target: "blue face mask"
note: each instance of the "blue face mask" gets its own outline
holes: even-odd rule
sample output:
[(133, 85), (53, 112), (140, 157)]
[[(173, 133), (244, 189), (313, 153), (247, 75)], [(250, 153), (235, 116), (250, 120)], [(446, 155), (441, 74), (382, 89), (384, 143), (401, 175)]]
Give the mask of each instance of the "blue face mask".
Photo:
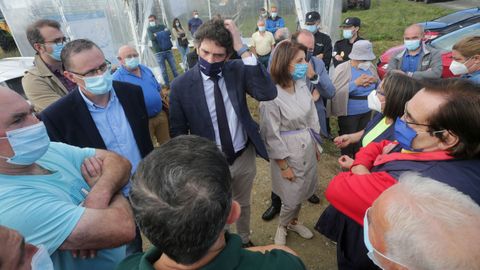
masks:
[(353, 31), (349, 29), (345, 29), (345, 31), (344, 29), (342, 33), (344, 38), (345, 39), (351, 39), (353, 36)]
[(318, 28), (317, 29), (317, 25), (305, 25), (304, 29), (312, 33), (315, 33), (316, 32)]
[(404, 44), (407, 50), (412, 51), (413, 51), (419, 48), (420, 44), (420, 40), (404, 40)]
[(107, 93), (111, 90), (113, 86), (112, 84), (113, 78), (110, 69), (107, 69), (104, 74), (96, 76), (90, 77), (84, 77), (83, 79), (85, 82), (85, 88), (91, 93), (95, 95), (102, 95)]
[(50, 142), (45, 126), (42, 121), (39, 123), (29, 126), (6, 132), (7, 137), (0, 137), (0, 139), (7, 139), (14, 153), (14, 157), (8, 157), (0, 156), (0, 158), (5, 158), (7, 163), (18, 165), (30, 165), (42, 157), (48, 150)]
[(139, 65), (140, 61), (139, 63), (139, 58), (137, 57), (134, 57), (130, 58), (126, 58), (125, 62), (125, 66), (129, 69), (131, 70), (136, 69)]
[(259, 26), (258, 29), (261, 33), (262, 32), (266, 31), (266, 27), (264, 26)]
[(53, 50), (51, 54), (49, 54), (51, 57), (57, 61), (61, 61), (61, 52), (63, 49), (64, 48), (64, 44), (53, 44), (52, 48)]
[(224, 61), (212, 63), (210, 63), (201, 57), (199, 55), (198, 60), (198, 62), (200, 69), (201, 72), (207, 76), (213, 76), (217, 75), (221, 72), (224, 65)]
[[(402, 147), (403, 149), (411, 151), (415, 151), (412, 147), (412, 143), (414, 139), (417, 136), (417, 132), (410, 127), (409, 127), (407, 123), (400, 118), (398, 117), (395, 122), (394, 130), (395, 138)], [(416, 150), (421, 151), (421, 148)]]
[(304, 78), (306, 74), (308, 69), (308, 65), (305, 63), (298, 63), (300, 64), (295, 64), (295, 68), (293, 73), (291, 74), (293, 78), (293, 80), (298, 80)]

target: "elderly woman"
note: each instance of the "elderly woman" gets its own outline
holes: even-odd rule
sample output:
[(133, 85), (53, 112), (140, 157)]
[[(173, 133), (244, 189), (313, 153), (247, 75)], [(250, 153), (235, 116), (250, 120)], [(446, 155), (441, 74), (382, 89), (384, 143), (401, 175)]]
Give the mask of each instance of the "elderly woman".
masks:
[[(405, 104), (422, 88), (422, 84), (418, 81), (400, 72), (393, 71), (388, 73), (377, 89), (368, 96), (368, 105), (371, 110), (377, 112), (374, 116), (368, 123), (365, 129), (355, 133), (341, 135), (334, 139), (335, 145), (340, 148), (345, 148), (350, 144), (360, 142), (362, 147), (372, 142), (379, 142), (383, 140), (395, 140), (394, 133), (394, 123), (397, 118), (401, 117), (404, 113)], [(345, 155), (340, 157), (338, 161), (343, 168), (349, 169), (354, 160)]]
[[(372, 45), (368, 40), (359, 40), (353, 44), (352, 50), (349, 56), (350, 60), (341, 64), (336, 67), (333, 82), (336, 89), (335, 96), (332, 98), (329, 109), (331, 116), (338, 116), (339, 135), (354, 133), (363, 130), (371, 118), (371, 111), (368, 106), (367, 98), (370, 93), (377, 88), (379, 80), (375, 66), (371, 62), (375, 57)], [(347, 155), (351, 157), (358, 151), (360, 146), (357, 142), (342, 149), (342, 155)]]
[(450, 66), (450, 71), (455, 75), (462, 75), (463, 78), (467, 78), (477, 85), (480, 85), (480, 36), (471, 36), (463, 39), (458, 42), (453, 46), (452, 51), (452, 56), (453, 60)]
[(260, 102), (261, 133), (271, 160), (270, 164), (272, 180), (272, 190), (279, 195), (283, 203), (280, 212), (280, 220), (274, 240), (275, 244), (282, 245), (286, 244), (287, 229), (297, 232), (301, 237), (308, 239), (313, 237), (313, 233), (298, 221), (301, 203), (309, 198), (317, 188), (317, 162), (320, 154), (316, 139), (320, 129), (318, 118), (313, 100), (305, 80), (307, 73), (312, 76), (313, 68), (305, 61), (306, 47), (300, 44), (284, 40), (276, 48), (272, 57), (271, 72), (272, 79), (277, 85), (278, 95), (273, 101)]

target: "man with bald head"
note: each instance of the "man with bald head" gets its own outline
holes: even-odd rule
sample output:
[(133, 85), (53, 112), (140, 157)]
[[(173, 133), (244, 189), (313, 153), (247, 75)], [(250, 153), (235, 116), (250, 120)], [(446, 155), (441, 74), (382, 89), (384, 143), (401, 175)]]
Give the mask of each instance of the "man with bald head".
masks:
[[(131, 166), (128, 160), (112, 152), (91, 148), (80, 148), (57, 142), (51, 142), (43, 122), (39, 121), (33, 113), (33, 106), (17, 93), (5, 87), (0, 87), (0, 225), (16, 230), (25, 237), (25, 241), (39, 247), (43, 245), (42, 252), (51, 257), (55, 269), (81, 270), (86, 269), (113, 269), (117, 263), (125, 257), (125, 244), (133, 240), (135, 235), (135, 224), (129, 203), (119, 192), (129, 179)], [(5, 240), (1, 240), (0, 258), (5, 251), (6, 245)], [(4, 270), (4, 263), (0, 262), (0, 268)], [(48, 269), (46, 265), (38, 269)], [(42, 258), (48, 261), (43, 253)], [(10, 269), (22, 269), (15, 267)]]
[[(49, 135), (52, 140), (66, 143), (80, 147), (91, 147), (110, 150), (128, 159), (132, 165), (132, 172), (134, 172), (138, 163), (153, 150), (148, 128), (148, 117), (143, 94), (141, 87), (133, 84), (112, 80), (111, 65), (99, 47), (90, 40), (80, 39), (68, 43), (62, 51), (61, 57), (65, 68), (64, 75), (79, 86), (76, 89), (50, 106), (42, 112), (41, 117), (45, 124)], [(141, 239), (138, 235), (135, 243), (129, 246), (127, 252), (142, 251)], [(130, 188), (129, 182), (122, 189), (123, 195), (128, 196)]]
[(480, 207), (468, 196), (454, 188), (435, 180), (410, 173), (402, 176), (397, 184), (382, 193), (379, 197), (366, 212), (364, 219), (364, 241), (368, 251), (368, 257), (378, 266), (385, 270), (422, 269), (428, 270), (441, 269), (480, 269), (480, 235), (478, 231), (480, 224)]
[(424, 32), (423, 27), (417, 24), (413, 24), (405, 29), (404, 36), (404, 43), (405, 49), (398, 54), (392, 57), (388, 64), (388, 71), (396, 70), (416, 79), (425, 79), (440, 78), (442, 74), (442, 67), (441, 52), (435, 48), (429, 47), (423, 42)]
[(165, 112), (162, 108), (161, 86), (156, 79), (152, 71), (147, 67), (140, 64), (139, 55), (136, 49), (130, 46), (127, 45), (120, 47), (117, 57), (121, 65), (113, 75), (113, 80), (134, 84), (140, 86), (142, 89), (149, 120), (149, 130), (153, 145), (158, 146), (169, 139), (168, 118)]

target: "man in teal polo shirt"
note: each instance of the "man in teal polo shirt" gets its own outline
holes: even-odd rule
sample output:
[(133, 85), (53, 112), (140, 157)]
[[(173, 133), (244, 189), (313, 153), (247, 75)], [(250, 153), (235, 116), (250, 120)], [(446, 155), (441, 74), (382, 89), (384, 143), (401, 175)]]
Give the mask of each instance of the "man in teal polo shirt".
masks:
[(117, 57), (121, 65), (115, 72), (113, 75), (113, 79), (119, 81), (126, 82), (140, 86), (142, 90), (149, 119), (149, 130), (153, 145), (158, 146), (169, 139), (168, 117), (166, 113), (162, 108), (161, 86), (156, 79), (152, 71), (147, 67), (140, 64), (139, 55), (137, 50), (130, 46), (126, 45), (119, 48), (118, 55)]
[(240, 237), (224, 230), (226, 224), (233, 224), (240, 216), (240, 205), (232, 199), (231, 177), (228, 164), (223, 154), (213, 142), (207, 139), (192, 135), (185, 135), (174, 138), (149, 154), (140, 164), (133, 178), (130, 199), (140, 229), (154, 246), (145, 253), (136, 254), (129, 257), (118, 266), (117, 270), (148, 269), (219, 269), (223, 270), (234, 269), (286, 269), (293, 270), (306, 268), (300, 259), (287, 247), (275, 245), (243, 249)]

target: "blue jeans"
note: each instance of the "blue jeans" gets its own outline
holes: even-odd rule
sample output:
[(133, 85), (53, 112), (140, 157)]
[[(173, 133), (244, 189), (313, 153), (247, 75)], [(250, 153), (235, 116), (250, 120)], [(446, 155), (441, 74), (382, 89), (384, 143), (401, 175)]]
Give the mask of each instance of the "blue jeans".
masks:
[(189, 49), (188, 46), (186, 47), (179, 46), (177, 47), (180, 54), (181, 54), (182, 62), (184, 65), (186, 69), (188, 67), (187, 60), (187, 54), (189, 53)]
[(165, 60), (169, 62), (168, 63), (172, 72), (174, 77), (177, 77), (178, 75), (176, 68), (176, 65), (175, 60), (173, 54), (171, 50), (167, 50), (169, 51), (164, 51), (156, 53), (155, 55), (158, 63), (162, 71), (162, 76), (166, 87), (169, 87), (169, 81)]

